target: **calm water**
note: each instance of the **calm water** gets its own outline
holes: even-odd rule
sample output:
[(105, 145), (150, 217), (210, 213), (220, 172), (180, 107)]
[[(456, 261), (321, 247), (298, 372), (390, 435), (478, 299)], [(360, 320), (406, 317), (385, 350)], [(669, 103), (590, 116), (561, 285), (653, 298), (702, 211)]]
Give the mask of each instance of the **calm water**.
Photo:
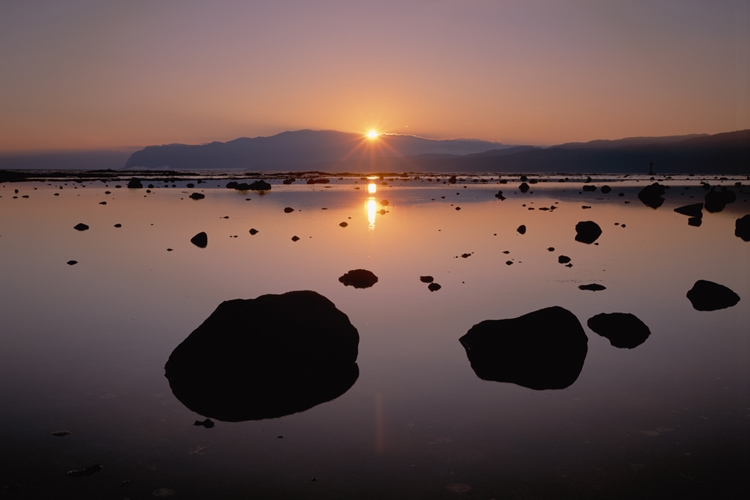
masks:
[[(691, 227), (673, 208), (703, 200), (699, 179), (660, 181), (669, 186), (664, 205), (654, 211), (635, 197), (648, 180), (593, 179), (593, 185), (611, 184), (612, 193), (581, 192), (582, 182), (535, 184), (527, 195), (517, 191), (517, 179), (507, 184), (372, 180), (377, 192), (368, 194), (368, 182), (355, 177), (327, 185), (277, 184), (264, 196), (224, 189), (225, 181), (209, 181), (189, 190), (183, 182), (156, 185), (152, 192), (125, 189), (125, 182), (56, 181), (0, 184), (0, 358), (1, 442), (0, 485), (8, 498), (310, 498), (640, 498), (668, 496), (746, 498), (749, 465), (750, 244), (734, 236), (734, 221), (750, 211), (748, 188), (734, 188), (739, 198), (720, 213), (704, 213), (702, 227)], [(304, 412), (274, 419), (233, 423), (217, 421), (212, 430), (192, 425), (200, 416), (173, 397), (163, 367), (172, 350), (224, 300), (312, 289), (332, 300), (359, 331), (359, 379), (343, 396)], [(581, 376), (567, 389), (536, 391), (511, 384), (481, 380), (474, 374), (458, 339), (481, 320), (511, 318), (556, 304), (576, 314), (590, 340)], [(586, 319), (601, 312), (631, 312), (649, 326), (652, 335), (636, 349), (619, 349), (586, 327)], [(742, 297), (737, 306), (713, 312), (697, 312), (684, 295), (699, 278), (723, 284)], [(370, 289), (343, 287), (337, 277), (358, 267), (373, 271), (380, 280)], [(593, 246), (575, 241), (575, 224), (587, 220), (598, 222), (604, 232)], [(101, 464), (104, 470), (88, 477), (68, 477), (65, 472)], [(205, 250), (190, 244), (190, 238), (202, 230), (209, 235)], [(431, 293), (419, 277), (431, 274), (443, 288)], [(579, 284), (604, 284), (605, 291), (580, 291)], [(558, 263), (558, 255), (570, 256), (572, 268)], [(91, 227), (82, 233), (72, 228), (80, 221)], [(205, 200), (188, 199), (191, 192), (204, 192)]]

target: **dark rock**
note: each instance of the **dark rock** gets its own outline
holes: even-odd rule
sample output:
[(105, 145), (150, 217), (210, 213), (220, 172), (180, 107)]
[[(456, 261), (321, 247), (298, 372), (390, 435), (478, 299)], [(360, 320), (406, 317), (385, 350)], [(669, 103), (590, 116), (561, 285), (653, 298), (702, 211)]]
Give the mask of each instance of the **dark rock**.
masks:
[(299, 241), (300, 238), (298, 236), (294, 235), (291, 239), (294, 243), (295, 242)]
[(537, 390), (566, 388), (575, 382), (581, 372), (587, 352), (587, 337), (580, 323), (573, 313), (561, 307), (555, 306), (532, 312), (517, 318), (498, 320), (487, 320), (473, 326), (460, 340), (465, 349), (473, 370), (480, 379), (511, 383)]
[(504, 263), (509, 266), (513, 264), (513, 263), (514, 262), (509, 260)]
[(99, 472), (104, 469), (101, 465), (95, 464), (85, 469), (79, 470), (71, 470), (67, 472), (67, 475), (71, 477), (79, 477), (90, 476)]
[(454, 175), (450, 177), (448, 181), (449, 183), (454, 184), (457, 182), (457, 179), (455, 175)]
[(107, 202), (106, 201), (102, 201), (98, 203), (101, 205), (107, 205)]
[(736, 219), (735, 224), (735, 235), (741, 239), (746, 242), (750, 241), (750, 214), (746, 214), (741, 218)]
[(464, 253), (460, 255), (462, 256), (461, 257), (465, 259), (471, 256), (473, 254), (471, 253)]
[(201, 426), (207, 428), (212, 428), (216, 425), (215, 424), (211, 419), (207, 418), (203, 421), (197, 420), (194, 422), (194, 426)]
[(705, 196), (705, 210), (711, 213), (716, 213), (722, 211), (728, 203), (733, 203), (736, 199), (736, 195), (733, 191), (727, 190), (722, 190), (718, 191), (711, 189)]
[(206, 198), (205, 197), (205, 195), (201, 193), (195, 192), (191, 194), (190, 195), (189, 197), (194, 200), (198, 200)]
[(344, 221), (339, 224), (340, 227), (344, 228), (348, 226), (348, 223)]
[(355, 288), (367, 288), (371, 287), (378, 282), (377, 276), (369, 270), (361, 269), (357, 269), (355, 270), (351, 270), (339, 277), (339, 281), (346, 286), (352, 286)]
[(643, 188), (638, 194), (638, 198), (646, 205), (655, 209), (661, 206), (665, 201), (663, 197), (665, 191), (665, 187), (657, 183), (654, 183)]
[(521, 225), (517, 228), (517, 232), (523, 235), (524, 234), (526, 233), (526, 227), (525, 225)]
[(565, 264), (571, 261), (571, 258), (567, 256), (563, 255), (560, 255), (558, 258), (558, 262), (561, 264)]
[(312, 178), (307, 181), (307, 184), (326, 184), (330, 183), (330, 180), (326, 178)]
[(71, 266), (75, 265), (79, 262), (75, 260), (70, 260), (66, 262), (68, 263), (67, 264)]
[(131, 189), (138, 189), (143, 188), (143, 186), (141, 182), (138, 178), (133, 178), (128, 182), (127, 187)]
[(249, 190), (258, 191), (266, 191), (270, 190), (272, 186), (270, 184), (263, 180), (259, 180), (252, 182), (249, 186)]
[(420, 281), (423, 283), (432, 283), (434, 280), (435, 279), (431, 276), (420, 276)]
[(257, 234), (259, 231), (257, 229), (253, 228), (252, 227), (249, 231), (250, 234), (253, 235)]
[(650, 329), (637, 317), (629, 313), (600, 313), (587, 320), (587, 324), (590, 329), (599, 335), (607, 338), (613, 347), (632, 349), (643, 343), (650, 335)]
[(604, 194), (608, 194), (612, 190), (610, 186), (606, 185), (603, 185), (600, 189), (600, 191)]
[(89, 226), (83, 223), (79, 223), (73, 227), (75, 228), (73, 229), (80, 231), (85, 231), (89, 229)]
[(289, 178), (285, 178), (282, 182), (283, 184), (288, 185), (294, 183), (296, 179), (293, 177), (287, 177)]
[(702, 217), (702, 213), (703, 203), (695, 203), (697, 204), (692, 204), (676, 208), (673, 210), (677, 213), (691, 217), (699, 218)]
[(606, 289), (606, 287), (602, 285), (598, 284), (587, 284), (583, 285), (579, 285), (578, 289), (582, 290), (595, 291), (601, 291)]
[(122, 226), (122, 224), (121, 223), (118, 223), (114, 224), (114, 227), (117, 228), (121, 228)]
[(589, 244), (592, 243), (598, 239), (602, 232), (601, 228), (594, 221), (581, 221), (575, 226), (576, 234), (575, 240), (577, 241)]
[(245, 192), (250, 190), (251, 188), (251, 184), (244, 182), (237, 184), (234, 189), (238, 191)]
[(207, 246), (207, 233), (203, 232), (201, 232), (197, 234), (189, 241), (195, 245), (200, 248), (206, 248)]
[(734, 306), (739, 302), (740, 298), (737, 294), (727, 287), (710, 281), (702, 280), (698, 280), (691, 289), (687, 293), (687, 297), (690, 301), (694, 309), (701, 311), (710, 311), (722, 309)]
[(442, 286), (437, 283), (433, 282), (428, 285), (428, 289), (432, 292), (437, 291), (442, 288), (440, 287)]
[(520, 180), (523, 182), (527, 182), (528, 181), (528, 177), (525, 175), (521, 175), (519, 179)]
[(284, 213), (289, 213), (294, 212), (294, 209), (291, 207), (285, 207), (284, 209)]
[[(186, 186), (188, 188), (193, 188), (195, 187), (194, 183), (187, 183)], [(154, 186), (149, 186), (152, 187)]]
[(236, 299), (224, 302), (172, 352), (165, 368), (171, 389), (177, 398), (191, 410), (205, 416), (224, 421), (255, 420), (278, 417), (303, 411), (340, 396), (354, 384), (358, 376), (357, 358), (359, 335), (347, 316), (326, 298), (312, 291), (295, 291), (279, 295), (265, 295), (249, 300)]
[(582, 190), (588, 192), (592, 192), (597, 190), (595, 189), (597, 189), (595, 185), (583, 185)]
[(495, 196), (495, 197), (501, 200), (501, 201), (506, 199), (507, 198), (503, 196), (502, 191), (498, 191), (497, 195), (496, 193)]
[(702, 222), (702, 218), (698, 217), (692, 217), (688, 219), (688, 225), (692, 226), (697, 227), (701, 226)]
[(231, 181), (226, 184), (226, 188), (231, 189), (236, 189), (238, 186), (239, 185), (237, 181)]
[(522, 193), (526, 193), (529, 189), (529, 185), (525, 182), (524, 182), (519, 185), (519, 189)]

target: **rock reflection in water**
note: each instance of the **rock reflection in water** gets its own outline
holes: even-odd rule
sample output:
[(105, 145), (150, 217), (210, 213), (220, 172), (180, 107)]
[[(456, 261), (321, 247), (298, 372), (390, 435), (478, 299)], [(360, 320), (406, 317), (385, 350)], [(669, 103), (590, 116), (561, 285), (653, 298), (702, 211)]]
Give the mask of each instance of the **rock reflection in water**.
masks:
[(202, 415), (225, 421), (255, 420), (278, 417), (303, 411), (338, 397), (351, 388), (358, 378), (357, 358), (359, 335), (345, 314), (326, 298), (312, 291), (296, 291), (278, 295), (264, 295), (254, 299), (225, 301), (172, 352), (165, 368), (173, 394), (188, 408)]
[(487, 320), (473, 326), (460, 340), (465, 349), (473, 370), (480, 379), (512, 383), (535, 390), (562, 389), (570, 386), (576, 381), (582, 369), (587, 352), (587, 336), (575, 315), (562, 307), (556, 306), (532, 312), (516, 318), (497, 320)]

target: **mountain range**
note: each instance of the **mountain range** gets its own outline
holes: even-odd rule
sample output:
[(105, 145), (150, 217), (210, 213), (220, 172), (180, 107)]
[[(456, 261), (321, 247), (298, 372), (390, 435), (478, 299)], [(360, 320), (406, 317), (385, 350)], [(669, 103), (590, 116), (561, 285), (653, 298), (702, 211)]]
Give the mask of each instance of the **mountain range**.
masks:
[(567, 143), (545, 148), (466, 139), (434, 140), (408, 135), (385, 134), (372, 139), (353, 133), (305, 130), (283, 133), (268, 137), (240, 138), (225, 143), (217, 142), (201, 145), (174, 144), (159, 146), (149, 146), (132, 154), (125, 165), (125, 169), (199, 169), (203, 170), (292, 171), (366, 172), (387, 171), (472, 172), (557, 172), (648, 173), (651, 162), (658, 173), (705, 173), (750, 174), (750, 129), (713, 135), (701, 134), (661, 137), (638, 137), (615, 140), (599, 140), (583, 143)]

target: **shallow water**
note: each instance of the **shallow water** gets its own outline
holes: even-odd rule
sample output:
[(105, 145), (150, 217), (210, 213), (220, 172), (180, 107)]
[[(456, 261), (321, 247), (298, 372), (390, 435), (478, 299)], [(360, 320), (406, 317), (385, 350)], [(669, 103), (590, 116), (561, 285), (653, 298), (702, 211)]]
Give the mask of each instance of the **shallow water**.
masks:
[[(115, 188), (115, 182), (61, 180), (0, 184), (0, 274), (2, 278), (0, 374), (1, 483), (10, 497), (147, 498), (166, 494), (175, 498), (641, 498), (663, 496), (745, 498), (749, 463), (750, 244), (734, 236), (734, 220), (750, 212), (748, 187), (736, 188), (737, 200), (720, 213), (704, 213), (702, 226), (692, 228), (673, 208), (703, 200), (699, 179), (659, 181), (669, 186), (664, 205), (654, 211), (635, 196), (650, 180), (606, 178), (613, 192), (581, 192), (582, 182), (532, 184), (529, 194), (518, 193), (516, 179), (506, 184), (372, 179), (377, 193), (368, 194), (367, 181), (352, 177), (326, 185), (275, 184), (267, 195), (224, 189), (225, 180), (210, 181), (187, 190), (184, 180), (150, 190)], [(201, 417), (176, 400), (163, 373), (170, 352), (224, 300), (306, 289), (314, 290), (333, 301), (359, 331), (359, 378), (351, 389), (334, 400), (282, 418), (230, 423), (218, 421), (212, 430), (192, 425)], [(473, 372), (459, 338), (479, 321), (514, 317), (555, 304), (574, 312), (588, 336), (588, 351), (580, 377), (567, 389), (536, 391), (513, 384), (480, 380)], [(651, 337), (635, 349), (619, 349), (586, 327), (586, 319), (603, 312), (632, 312), (651, 329)], [(684, 295), (699, 278), (723, 284), (742, 297), (736, 307), (710, 312), (697, 312)], [(360, 267), (374, 272), (380, 280), (368, 290), (342, 286), (337, 277)], [(596, 221), (604, 231), (595, 244), (575, 242), (575, 224), (587, 220)], [(68, 477), (65, 472), (101, 463), (104, 470), (88, 477)], [(208, 233), (208, 246), (202, 250), (189, 242), (200, 230)], [(419, 277), (430, 274), (443, 288), (431, 293)], [(604, 291), (581, 291), (579, 284), (604, 284)], [(558, 263), (558, 255), (570, 256), (572, 268)], [(79, 221), (91, 226), (86, 232), (72, 229)], [(205, 200), (188, 199), (191, 192), (204, 192)], [(51, 436), (60, 429), (72, 432), (68, 437)]]

